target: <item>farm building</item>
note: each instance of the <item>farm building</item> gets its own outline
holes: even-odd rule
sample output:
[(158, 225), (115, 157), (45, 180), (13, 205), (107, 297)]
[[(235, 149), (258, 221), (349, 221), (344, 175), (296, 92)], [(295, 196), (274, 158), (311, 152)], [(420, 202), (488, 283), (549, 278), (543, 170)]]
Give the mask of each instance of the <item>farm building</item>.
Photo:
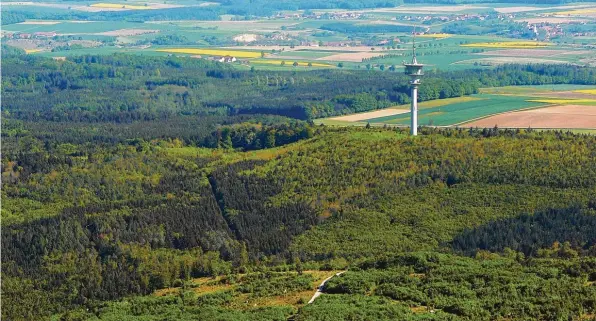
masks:
[(237, 61), (236, 57), (231, 56), (227, 55), (229, 56), (215, 56), (211, 58), (212, 60), (225, 63), (230, 63), (235, 62)]
[(56, 36), (57, 35), (56, 32), (36, 32), (32, 35), (36, 38), (51, 38)]

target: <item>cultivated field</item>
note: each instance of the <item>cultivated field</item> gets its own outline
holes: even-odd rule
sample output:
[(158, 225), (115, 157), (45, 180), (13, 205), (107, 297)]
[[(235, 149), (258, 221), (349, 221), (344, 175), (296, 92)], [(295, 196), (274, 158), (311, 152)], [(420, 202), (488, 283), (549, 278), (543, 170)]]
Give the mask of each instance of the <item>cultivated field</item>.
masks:
[[(425, 126), (452, 126), (493, 127), (496, 123), (499, 127), (542, 128), (579, 128), (587, 129), (596, 128), (596, 91), (595, 87), (576, 85), (546, 85), (544, 86), (518, 86), (487, 88), (482, 89), (480, 94), (469, 96), (429, 101), (419, 103), (419, 124)], [(317, 123), (342, 126), (351, 125), (363, 126), (368, 123), (375, 125), (381, 125), (385, 124), (407, 126), (410, 122), (409, 105), (403, 105), (393, 108), (317, 120)]]
[[(114, 52), (132, 52), (145, 55), (185, 54), (194, 55), (228, 55), (246, 59), (261, 58), (261, 52), (265, 52), (263, 58), (311, 63), (319, 68), (332, 67), (341, 61), (346, 69), (367, 69), (380, 70), (380, 66), (400, 65), (411, 45), (412, 33), (399, 26), (424, 26), (417, 42), (419, 61), (434, 69), (453, 70), (488, 67), (506, 63), (541, 63), (589, 65), (596, 64), (590, 46), (594, 42), (589, 34), (591, 24), (596, 23), (592, 18), (574, 14), (578, 12), (588, 14), (595, 8), (594, 4), (560, 6), (528, 5), (521, 8), (499, 3), (491, 6), (467, 5), (408, 5), (398, 7), (354, 10), (336, 9), (311, 11), (316, 15), (339, 15), (343, 17), (304, 17), (304, 10), (287, 10), (273, 16), (248, 20), (232, 14), (221, 15), (219, 20), (163, 20), (157, 19), (143, 22), (115, 21), (88, 21), (82, 25), (81, 20), (33, 20), (2, 26), (2, 33), (25, 33), (56, 32), (57, 36), (70, 36), (104, 43), (96, 54), (110, 54)], [(84, 11), (130, 11), (140, 15), (153, 14), (149, 9), (157, 10), (185, 6), (197, 7), (215, 4), (202, 2), (196, 3), (188, 0), (163, 3), (135, 0), (119, 1), (112, 2), (83, 3), (27, 2), (11, 2), (6, 4), (19, 10), (48, 11), (75, 10)], [(495, 23), (504, 27), (508, 24), (522, 25), (545, 22), (561, 24), (564, 37), (546, 39), (541, 28), (537, 41), (519, 39), (519, 35), (496, 33), (494, 26), (473, 17), (489, 13), (493, 7), (498, 12), (511, 14), (502, 23), (493, 17)], [(85, 50), (77, 47), (56, 55), (89, 54)], [(55, 45), (47, 43), (38, 47), (44, 49), (42, 55), (50, 55)], [(180, 41), (166, 44), (163, 40), (173, 35), (180, 36)], [(453, 21), (462, 24), (463, 28), (449, 29)], [(554, 12), (575, 12), (567, 16), (553, 16)], [(273, 66), (275, 62), (262, 62), (262, 66)], [(346, 25), (345, 31), (340, 27), (336, 25)], [(161, 43), (151, 43), (159, 38)], [(552, 30), (556, 26), (546, 26)]]
[(529, 41), (509, 41), (507, 42), (495, 42), (479, 43), (463, 44), (462, 47), (483, 48), (510, 48), (515, 49), (534, 48), (547, 47), (553, 44), (543, 42)]
[(310, 64), (311, 67), (333, 67), (335, 66), (329, 64), (323, 63), (303, 61), (294, 61), (290, 59), (286, 60), (281, 60), (269, 59), (267, 60), (252, 60), (251, 59), (250, 64), (256, 64), (273, 65), (282, 66), (282, 62), (284, 67), (285, 66), (293, 66), (294, 63), (297, 63), (297, 66), (307, 67)]
[(401, 114), (409, 113), (409, 110), (407, 109), (385, 108), (387, 109), (383, 109), (369, 112), (347, 115), (348, 116), (343, 116), (328, 118), (331, 120), (351, 122), (365, 121), (371, 119), (382, 117), (391, 116)]
[(226, 56), (232, 56), (242, 58), (256, 58), (261, 57), (261, 53), (252, 51), (230, 50), (209, 49), (187, 48), (169, 48), (165, 49), (161, 49), (155, 50), (159, 52), (176, 53), (188, 54), (199, 55)]
[(512, 64), (516, 63), (523, 64), (569, 64), (569, 62), (564, 60), (544, 59), (539, 58), (519, 57), (510, 57), (495, 57), (475, 59), (459, 61), (454, 64), (472, 64), (477, 63), (483, 65), (493, 65)]
[(335, 54), (318, 58), (316, 60), (337, 61), (360, 62), (364, 59), (369, 58), (380, 56), (385, 53), (379, 52), (358, 52), (356, 53), (343, 53)]
[(112, 36), (120, 37), (141, 35), (146, 34), (157, 33), (161, 31), (159, 30), (145, 29), (118, 29), (120, 30), (116, 30), (99, 33), (96, 33), (97, 35)]
[(531, 24), (544, 23), (559, 24), (576, 23), (580, 23), (589, 21), (588, 19), (574, 18), (554, 17), (548, 16), (544, 16), (546, 17), (529, 17), (516, 20), (517, 21), (521, 21), (526, 22)]
[(589, 7), (593, 6), (588, 4), (589, 5), (579, 5), (557, 6), (546, 7), (542, 6), (516, 6), (500, 7), (494, 8), (495, 11), (501, 13), (517, 13), (533, 11), (548, 11), (564, 9), (572, 9)]
[(479, 55), (501, 56), (506, 57), (552, 57), (564, 55), (574, 55), (589, 54), (592, 52), (585, 50), (569, 50), (547, 49), (509, 49), (505, 50), (495, 50), (479, 53)]
[(506, 113), (493, 116), (465, 124), (466, 127), (492, 127), (497, 126), (501, 128), (551, 128), (556, 129), (575, 128), (592, 129), (596, 128), (596, 107), (583, 105), (562, 105), (551, 107)]

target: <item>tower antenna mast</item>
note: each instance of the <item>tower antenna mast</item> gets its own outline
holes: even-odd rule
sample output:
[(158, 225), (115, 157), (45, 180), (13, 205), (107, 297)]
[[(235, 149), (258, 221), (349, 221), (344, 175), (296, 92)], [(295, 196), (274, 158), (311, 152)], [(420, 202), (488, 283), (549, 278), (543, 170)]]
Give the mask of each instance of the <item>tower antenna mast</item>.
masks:
[(418, 86), (420, 83), (420, 78), (424, 75), (422, 70), (424, 65), (417, 62), (415, 51), (415, 45), (416, 27), (414, 27), (413, 37), (412, 58), (412, 62), (408, 64), (409, 63), (404, 63), (405, 69), (405, 73), (411, 77), (410, 86), (411, 84), (411, 135), (416, 137), (417, 133), (418, 122), (417, 119), (418, 113), (417, 102)]

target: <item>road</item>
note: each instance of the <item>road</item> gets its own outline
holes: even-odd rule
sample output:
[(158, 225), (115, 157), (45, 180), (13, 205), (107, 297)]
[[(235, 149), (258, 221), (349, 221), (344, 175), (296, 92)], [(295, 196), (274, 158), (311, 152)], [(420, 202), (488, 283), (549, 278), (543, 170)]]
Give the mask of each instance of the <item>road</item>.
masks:
[(327, 278), (320, 284), (312, 298), (309, 300), (308, 304), (310, 304), (314, 302), (316, 298), (317, 298), (324, 292), (322, 292), (327, 281), (328, 281), (334, 277), (342, 274), (347, 271), (341, 271)]

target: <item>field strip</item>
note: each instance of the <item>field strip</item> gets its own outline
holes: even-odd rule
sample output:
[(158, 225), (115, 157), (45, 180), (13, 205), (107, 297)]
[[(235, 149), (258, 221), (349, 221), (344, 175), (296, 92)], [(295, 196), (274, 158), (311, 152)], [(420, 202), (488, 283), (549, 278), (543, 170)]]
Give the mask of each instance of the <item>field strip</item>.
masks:
[(374, 111), (361, 113), (329, 118), (330, 120), (334, 120), (351, 122), (355, 122), (363, 120), (372, 119), (381, 117), (390, 116), (407, 113), (410, 111), (406, 109), (400, 109), (388, 108), (386, 109), (376, 110)]

